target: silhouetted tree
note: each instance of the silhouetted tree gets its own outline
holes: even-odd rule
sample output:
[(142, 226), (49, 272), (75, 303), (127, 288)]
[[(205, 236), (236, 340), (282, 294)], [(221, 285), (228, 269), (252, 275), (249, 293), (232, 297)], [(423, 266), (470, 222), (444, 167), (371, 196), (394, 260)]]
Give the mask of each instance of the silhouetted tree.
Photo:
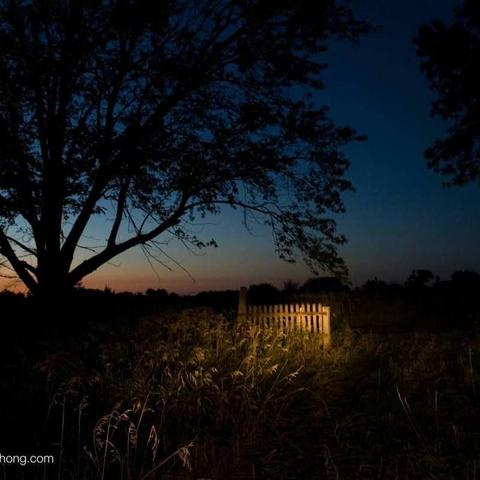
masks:
[(155, 298), (155, 299), (164, 301), (168, 299), (169, 295), (166, 289), (156, 289), (148, 288), (145, 293), (147, 297)]
[(294, 295), (298, 290), (299, 286), (298, 282), (296, 282), (292, 280), (286, 280), (283, 285), (283, 289), (282, 291), (285, 295), (289, 296), (290, 295)]
[(480, 294), (480, 275), (476, 272), (465, 270), (452, 273), (451, 278), (452, 287), (456, 290), (469, 294), (473, 293)]
[(380, 280), (376, 277), (374, 277), (374, 279), (367, 280), (362, 286), (360, 289), (362, 292), (369, 293), (376, 293), (383, 292), (387, 291), (388, 287), (388, 286), (385, 281), (381, 280)]
[(349, 287), (344, 284), (339, 278), (333, 277), (319, 277), (317, 278), (312, 278), (308, 280), (304, 284), (299, 290), (303, 293), (315, 294), (318, 293), (341, 292), (348, 291)]
[(226, 314), (227, 318), (231, 318), (236, 317), (236, 315), (238, 304), (238, 290), (225, 290), (221, 291), (207, 291), (201, 292), (190, 298), (190, 305), (196, 307), (205, 307), (212, 308), (216, 311), (220, 311), (225, 314)]
[(262, 284), (251, 285), (248, 290), (247, 294), (248, 302), (255, 304), (270, 304), (277, 303), (282, 301), (282, 297), (281, 293), (278, 288), (270, 284), (266, 283), (260, 283)]
[(405, 288), (417, 289), (421, 289), (431, 285), (435, 278), (434, 274), (429, 270), (421, 269), (413, 270), (405, 283)]
[(428, 164), (434, 170), (450, 178), (447, 184), (461, 185), (467, 182), (480, 180), (480, 11), (480, 3), (476, 0), (466, 0), (461, 7), (455, 9), (455, 20), (450, 25), (435, 19), (431, 24), (422, 26), (415, 40), (418, 54), (423, 60), (421, 66), (437, 96), (432, 107), (432, 114), (448, 122), (449, 128), (444, 138), (438, 140), (426, 152)]
[[(219, 212), (223, 205), (244, 209), (246, 222), (250, 215), (260, 216), (272, 228), (278, 255), (290, 262), (300, 253), (313, 270), (326, 269), (341, 275), (346, 269), (335, 249), (345, 238), (337, 233), (331, 214), (344, 210), (340, 194), (351, 186), (343, 176), (348, 163), (340, 147), (360, 137), (349, 127), (339, 128), (330, 119), (326, 108), (314, 101), (312, 95), (323, 87), (320, 75), (325, 66), (322, 57), (329, 37), (355, 39), (369, 27), (353, 19), (350, 9), (331, 0), (305, 1), (221, 0), (113, 1), (42, 0), (30, 2), (0, 1), (0, 251), (12, 269), (33, 293), (43, 294), (68, 289), (111, 259), (133, 247), (141, 246), (147, 255), (155, 255), (162, 246), (156, 239), (166, 233), (199, 249), (209, 244), (190, 233), (184, 220)], [(92, 217), (105, 216), (105, 241), (93, 245), (85, 236)]]

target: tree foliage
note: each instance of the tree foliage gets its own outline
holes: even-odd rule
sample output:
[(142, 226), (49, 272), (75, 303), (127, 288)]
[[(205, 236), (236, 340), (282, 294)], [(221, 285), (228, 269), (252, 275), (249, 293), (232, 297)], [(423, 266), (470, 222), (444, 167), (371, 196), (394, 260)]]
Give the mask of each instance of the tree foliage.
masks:
[[(300, 253), (314, 270), (326, 269), (340, 274), (346, 270), (335, 248), (345, 240), (336, 230), (332, 214), (343, 211), (341, 193), (352, 187), (344, 176), (348, 163), (340, 147), (359, 137), (352, 128), (335, 126), (316, 94), (322, 87), (323, 54), (330, 37), (354, 40), (369, 27), (354, 19), (350, 10), (330, 0), (166, 0), (158, 2), (119, 0), (25, 0), (0, 1), (0, 250), (6, 265), (34, 292), (46, 292), (73, 285), (124, 251), (140, 245), (150, 255), (160, 235), (167, 234), (201, 249), (206, 243), (188, 231), (188, 220), (218, 213), (225, 205), (244, 209), (246, 223), (253, 214), (271, 226), (278, 255), (290, 262)], [(93, 216), (105, 217), (105, 241), (79, 253)]]
[(425, 288), (433, 283), (435, 279), (435, 277), (432, 271), (425, 269), (420, 269), (416, 270), (413, 270), (405, 283), (405, 288), (416, 289), (421, 289)]
[(467, 182), (480, 180), (480, 7), (480, 3), (475, 0), (466, 0), (463, 5), (455, 10), (455, 19), (449, 24), (436, 20), (430, 24), (421, 26), (416, 41), (418, 55), (423, 58), (421, 67), (437, 96), (432, 107), (432, 114), (448, 122), (449, 127), (445, 136), (434, 143), (426, 152), (428, 164), (434, 170), (448, 177), (448, 184), (462, 185)]

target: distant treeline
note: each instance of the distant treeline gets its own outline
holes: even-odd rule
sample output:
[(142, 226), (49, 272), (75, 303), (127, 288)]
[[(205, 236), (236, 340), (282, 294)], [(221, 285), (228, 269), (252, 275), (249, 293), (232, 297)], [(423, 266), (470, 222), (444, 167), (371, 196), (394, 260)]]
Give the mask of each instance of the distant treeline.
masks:
[[(319, 277), (311, 278), (302, 284), (289, 280), (285, 281), (281, 289), (269, 283), (252, 284), (248, 288), (249, 300), (255, 302), (283, 299), (301, 294), (323, 294), (339, 292), (353, 292), (374, 293), (412, 291), (424, 291), (424, 289), (437, 289), (457, 291), (480, 291), (480, 273), (468, 270), (455, 271), (448, 280), (442, 280), (431, 271), (423, 269), (413, 270), (404, 283), (387, 282), (376, 277), (368, 280), (361, 286), (354, 288), (335, 277)], [(237, 299), (238, 290), (203, 291), (197, 294), (181, 295), (162, 288), (156, 289), (150, 288), (143, 292), (131, 292), (127, 291), (117, 292), (106, 286), (103, 290), (78, 287), (75, 291), (78, 298), (113, 297), (122, 298), (143, 297), (166, 303), (188, 303), (194, 306), (198, 304), (202, 306), (213, 301), (217, 303), (218, 299), (223, 298)], [(25, 294), (3, 289), (0, 293), (0, 298), (25, 298)]]
[[(361, 287), (353, 288), (334, 277), (320, 277), (312, 278), (301, 284), (286, 280), (281, 288), (265, 283), (251, 285), (248, 289), (247, 299), (250, 304), (266, 304), (313, 301), (331, 305), (334, 317), (355, 326), (382, 325), (386, 327), (394, 325), (410, 326), (425, 325), (444, 328), (453, 326), (464, 327), (480, 322), (480, 308), (478, 302), (480, 291), (480, 274), (472, 271), (455, 271), (448, 280), (441, 280), (429, 270), (418, 269), (412, 271), (404, 283), (389, 283), (376, 277), (365, 282)], [(74, 324), (78, 326), (97, 320), (115, 322), (119, 319), (135, 319), (150, 312), (206, 307), (231, 319), (237, 316), (238, 290), (206, 291), (191, 295), (181, 295), (169, 292), (165, 289), (149, 289), (142, 293), (115, 292), (108, 288), (103, 290), (78, 288), (67, 305), (60, 300), (57, 305), (46, 305), (47, 313), (53, 322), (61, 325)], [(43, 325), (45, 321), (45, 313), (39, 318), (39, 307), (45, 311), (45, 305), (38, 306), (34, 298), (4, 290), (0, 295), (0, 307), (4, 320), (3, 325), (9, 324), (15, 327), (25, 322), (9, 322), (8, 318), (22, 318), (31, 324)]]

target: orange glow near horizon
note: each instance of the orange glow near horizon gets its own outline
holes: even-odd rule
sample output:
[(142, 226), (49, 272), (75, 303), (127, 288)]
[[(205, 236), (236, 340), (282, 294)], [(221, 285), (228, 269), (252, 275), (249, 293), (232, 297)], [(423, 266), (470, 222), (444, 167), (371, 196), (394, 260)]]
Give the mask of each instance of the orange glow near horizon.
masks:
[[(211, 263), (203, 264), (201, 269), (198, 264), (190, 270), (191, 277), (183, 271), (161, 271), (156, 274), (148, 268), (143, 268), (139, 265), (126, 265), (122, 268), (111, 268), (107, 267), (85, 278), (82, 283), (85, 287), (103, 290), (107, 287), (116, 292), (128, 291), (136, 293), (145, 291), (150, 288), (157, 289), (165, 289), (169, 292), (181, 294), (194, 294), (202, 291), (238, 289), (242, 286), (247, 286), (257, 283), (269, 283), (281, 287), (285, 280), (292, 280), (301, 283), (305, 281), (307, 277), (304, 267), (287, 265), (282, 263), (279, 268), (259, 268), (255, 270), (251, 268), (238, 269), (229, 268), (224, 265)], [(27, 292), (26, 286), (19, 280), (4, 279), (0, 278), (0, 291), (6, 289), (18, 292)]]
[[(223, 232), (223, 243), (217, 248), (211, 249), (200, 255), (194, 255), (174, 245), (168, 252), (180, 265), (171, 264), (170, 269), (159, 267), (154, 272), (141, 252), (136, 249), (124, 253), (113, 262), (105, 265), (82, 281), (83, 286), (103, 290), (106, 286), (116, 292), (126, 291), (143, 292), (149, 288), (162, 289), (180, 294), (193, 294), (201, 291), (230, 289), (235, 290), (242, 286), (261, 283), (268, 283), (281, 287), (286, 280), (303, 283), (311, 274), (303, 263), (289, 264), (277, 258), (269, 238), (255, 237), (255, 243), (241, 225), (230, 231), (226, 223), (217, 226)], [(27, 291), (22, 282), (0, 278), (0, 290), (5, 288), (16, 291)], [(213, 231), (215, 237), (220, 237)]]

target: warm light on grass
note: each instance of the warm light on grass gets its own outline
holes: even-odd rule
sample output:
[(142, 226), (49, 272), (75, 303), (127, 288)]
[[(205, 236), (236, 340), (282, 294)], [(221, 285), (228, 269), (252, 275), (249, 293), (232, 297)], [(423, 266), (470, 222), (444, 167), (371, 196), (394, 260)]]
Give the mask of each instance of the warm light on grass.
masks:
[(440, 478), (467, 478), (476, 461), (473, 456), (480, 446), (475, 427), (479, 420), (476, 395), (479, 366), (480, 342), (455, 334), (359, 335), (344, 327), (333, 332), (332, 348), (325, 350), (321, 337), (299, 330), (288, 332), (228, 323), (220, 316), (197, 310), (170, 317), (150, 316), (133, 327), (127, 325), (105, 336), (105, 341), (95, 345), (95, 362), (83, 363), (81, 351), (88, 347), (88, 340), (54, 356), (49, 355), (38, 367), (48, 380), (53, 400), (49, 422), (62, 449), (61, 473), (75, 479), (99, 478), (149, 479), (160, 473), (219, 479), (228, 478), (326, 478), (334, 471), (343, 478), (376, 478), (382, 474), (386, 478), (427, 478), (430, 474)]

